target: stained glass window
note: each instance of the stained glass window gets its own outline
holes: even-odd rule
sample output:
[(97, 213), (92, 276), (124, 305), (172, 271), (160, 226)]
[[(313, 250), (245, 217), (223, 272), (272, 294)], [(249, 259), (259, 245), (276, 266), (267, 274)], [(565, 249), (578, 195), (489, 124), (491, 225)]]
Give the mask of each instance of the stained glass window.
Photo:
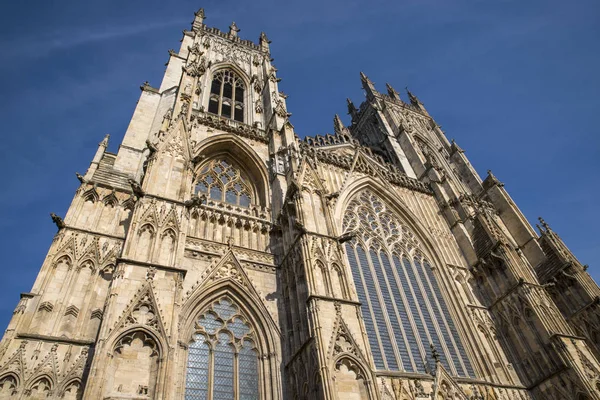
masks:
[(431, 264), (418, 250), (421, 246), (419, 241), (411, 231), (379, 198), (369, 191), (363, 191), (358, 197), (352, 200), (344, 217), (343, 225), (344, 231), (357, 230), (358, 236), (346, 244), (346, 250), (356, 289), (375, 366), (379, 370), (402, 371), (424, 373), (432, 370), (435, 362), (432, 357), (431, 344), (435, 348), (444, 367), (456, 376), (474, 377), (474, 372), (432, 270)]
[(243, 207), (249, 207), (251, 203), (252, 193), (249, 179), (245, 175), (242, 171), (223, 159), (213, 159), (201, 168), (198, 180), (195, 189), (196, 193), (204, 194), (212, 200), (220, 201)]
[(189, 346), (185, 390), (185, 400), (259, 400), (258, 377), (258, 354), (255, 344), (253, 330), (236, 305), (228, 298), (223, 298), (214, 303), (199, 316), (196, 326), (197, 330), (192, 342)]
[(225, 69), (216, 72), (213, 77), (210, 94), (208, 112), (239, 121), (244, 123), (244, 97), (245, 85), (242, 79), (232, 71)]

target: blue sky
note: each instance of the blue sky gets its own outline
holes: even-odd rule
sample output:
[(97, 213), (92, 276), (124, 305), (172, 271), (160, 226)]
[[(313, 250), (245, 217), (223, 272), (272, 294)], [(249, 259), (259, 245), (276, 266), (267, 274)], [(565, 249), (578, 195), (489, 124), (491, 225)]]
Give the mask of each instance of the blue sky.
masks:
[(22, 292), (29, 292), (56, 230), (48, 213), (64, 215), (79, 184), (74, 172), (84, 173), (103, 135), (111, 133), (110, 151), (116, 151), (140, 94), (139, 85), (146, 80), (158, 88), (170, 48), (178, 49), (182, 29), (188, 29), (198, 7), (205, 7), (208, 25), (226, 30), (233, 19), (241, 29), (240, 36), (257, 41), (260, 31), (268, 33), (282, 91), (289, 94), (288, 107), (299, 136), (332, 132), (332, 116), (338, 112), (347, 123), (345, 97), (362, 102), (359, 71), (364, 71), (382, 92), (387, 81), (399, 90), (409, 85), (443, 129), (462, 146), (481, 175), (491, 168), (531, 222), (542, 215), (599, 281), (600, 213), (597, 203), (600, 193), (600, 134), (596, 118), (600, 109), (600, 4), (596, 1), (443, 1), (439, 0), (355, 1), (181, 1), (128, 1), (4, 2), (0, 18), (0, 46), (3, 60), (0, 64), (2, 140), (0, 147), (0, 167), (4, 174), (0, 204), (2, 275), (0, 282), (0, 330), (5, 328)]

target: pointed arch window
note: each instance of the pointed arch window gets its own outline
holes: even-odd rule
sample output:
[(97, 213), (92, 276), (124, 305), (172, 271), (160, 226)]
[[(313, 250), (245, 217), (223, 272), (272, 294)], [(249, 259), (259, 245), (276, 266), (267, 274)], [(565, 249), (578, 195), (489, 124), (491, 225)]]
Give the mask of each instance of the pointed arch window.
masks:
[(444, 367), (456, 376), (474, 377), (474, 372), (431, 267), (431, 263), (419, 253), (420, 242), (407, 226), (375, 195), (369, 191), (364, 191), (351, 202), (344, 217), (343, 225), (344, 231), (357, 230), (359, 234), (356, 239), (346, 243), (346, 251), (358, 297), (376, 369), (424, 373), (431, 372), (435, 364), (430, 346), (435, 348)]
[(242, 315), (237, 305), (228, 298), (224, 297), (214, 303), (199, 316), (196, 325), (196, 331), (192, 342), (189, 347), (185, 391), (185, 400), (259, 400), (258, 352), (255, 343), (254, 332), (246, 318)]
[(252, 202), (252, 193), (250, 181), (240, 168), (238, 168), (223, 159), (213, 159), (201, 168), (195, 190), (197, 194), (205, 194), (209, 199), (225, 202), (242, 207), (249, 207)]
[(243, 80), (231, 70), (226, 69), (215, 72), (211, 85), (208, 111), (214, 114), (241, 122), (244, 122), (244, 109), (245, 85)]

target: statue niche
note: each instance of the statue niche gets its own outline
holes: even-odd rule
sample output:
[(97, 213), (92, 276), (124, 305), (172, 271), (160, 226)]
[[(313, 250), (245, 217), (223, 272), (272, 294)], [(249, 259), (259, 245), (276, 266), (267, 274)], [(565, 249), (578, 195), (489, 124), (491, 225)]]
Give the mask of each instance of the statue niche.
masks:
[(343, 358), (337, 362), (334, 377), (337, 399), (342, 400), (368, 400), (369, 396), (364, 377), (359, 367), (349, 359)]
[(123, 336), (116, 344), (113, 357), (109, 371), (109, 376), (107, 380), (105, 396), (111, 399), (154, 399), (159, 365), (159, 354), (157, 344), (153, 338), (141, 331), (136, 331)]

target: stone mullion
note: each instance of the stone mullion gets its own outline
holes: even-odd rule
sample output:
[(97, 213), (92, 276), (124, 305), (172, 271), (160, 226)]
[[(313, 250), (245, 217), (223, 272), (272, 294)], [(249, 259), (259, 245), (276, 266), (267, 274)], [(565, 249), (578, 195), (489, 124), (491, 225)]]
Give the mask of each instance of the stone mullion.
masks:
[[(424, 298), (430, 314), (434, 328), (443, 347), (444, 352), (448, 361), (449, 366), (454, 373), (458, 373), (455, 362), (459, 363), (466, 375), (469, 374), (463, 359), (467, 354), (461, 354), (456, 343), (456, 339), (451, 332), (449, 324), (440, 305), (440, 299), (437, 297), (443, 295), (436, 293), (427, 273), (423, 270), (426, 268), (432, 268), (423, 262), (425, 260), (420, 260), (418, 267), (413, 260), (413, 264), (421, 291)], [(453, 346), (456, 353), (459, 359), (452, 363), (453, 358), (450, 351), (449, 346)], [(431, 300), (425, 290), (425, 285), (427, 284), (433, 296)], [(451, 343), (446, 343), (443, 332), (445, 330)], [(439, 315), (436, 315), (435, 310), (439, 311)], [(439, 282), (437, 287), (440, 287)]]
[[(415, 337), (418, 347), (419, 345), (419, 341), (415, 332), (418, 332), (415, 324), (414, 317), (409, 306), (406, 293), (404, 293), (404, 289), (400, 283), (401, 281), (398, 270), (404, 267), (402, 265), (396, 266), (393, 257), (390, 261), (394, 276), (395, 284), (397, 285), (398, 289), (403, 301), (406, 313), (408, 317), (411, 328), (413, 331), (411, 335)], [(408, 342), (408, 336), (405, 335), (405, 340), (407, 344), (408, 353), (413, 365), (414, 369), (418, 371), (417, 362), (422, 360), (415, 360), (413, 355), (411, 346)], [(422, 355), (422, 352), (420, 348), (417, 348), (418, 352)], [(399, 258), (400, 263), (402, 258)]]
[[(235, 400), (239, 400), (240, 395), (239, 382), (239, 353), (237, 348), (235, 348), (233, 352), (233, 382), (234, 398)], [(261, 364), (262, 364), (262, 360), (257, 360), (257, 366)]]
[[(392, 266), (393, 262), (387, 254), (382, 250), (377, 253), (380, 268), (384, 277), (386, 287), (385, 288), (388, 292), (392, 301), (392, 306), (398, 322), (401, 332), (403, 341), (407, 349), (410, 359), (410, 346), (406, 338), (407, 338), (398, 309), (398, 304), (397, 306), (396, 300), (391, 290), (391, 282), (396, 283), (392, 280), (396, 279), (392, 276), (391, 278), (387, 276), (387, 273), (383, 267), (382, 257), (387, 257), (391, 269), (393, 270)], [(401, 370), (407, 370), (397, 345), (397, 340), (394, 332), (392, 328), (391, 330), (392, 335), (390, 336), (394, 338), (392, 343), (396, 352), (396, 357), (399, 362), (399, 366)]]
[[(385, 356), (385, 352), (382, 346), (382, 342), (379, 330), (373, 309), (373, 307), (370, 295), (371, 295), (366, 285), (367, 280), (365, 278), (365, 269), (371, 272), (369, 264), (369, 257), (367, 252), (363, 249), (364, 254), (367, 258), (367, 265), (363, 266), (360, 259), (356, 248), (354, 248), (355, 256), (356, 261), (358, 265), (358, 269), (362, 286), (365, 293), (368, 304), (366, 305), (373, 321), (375, 332), (373, 332), (377, 338), (377, 343), (379, 348), (382, 355), (382, 360), (387, 367), (387, 360)], [(376, 292), (374, 295), (378, 298), (380, 297)], [(374, 368), (377, 369), (374, 359)], [(371, 279), (373, 279), (372, 273), (371, 275)], [(368, 342), (369, 346), (370, 348), (370, 342)]]
[[(409, 310), (408, 315), (411, 320), (413, 329), (414, 329), (417, 346), (419, 346), (419, 351), (424, 360), (417, 360), (420, 361), (427, 362), (427, 347), (422, 340), (426, 338), (421, 337), (415, 322), (416, 318), (420, 318), (427, 340), (432, 343), (429, 333), (420, 308), (418, 299), (416, 296), (412, 281), (410, 279), (406, 271), (406, 266), (404, 262), (404, 257), (398, 259), (401, 264), (396, 268), (402, 270), (402, 274), (408, 285), (410, 292), (409, 294), (405, 294), (405, 297), (411, 296), (414, 301), (418, 315), (414, 316), (411, 310)], [(412, 262), (407, 256), (406, 258), (412, 269)], [(415, 365), (418, 365), (415, 359)], [(401, 286), (402, 291), (403, 293), (403, 288)]]

